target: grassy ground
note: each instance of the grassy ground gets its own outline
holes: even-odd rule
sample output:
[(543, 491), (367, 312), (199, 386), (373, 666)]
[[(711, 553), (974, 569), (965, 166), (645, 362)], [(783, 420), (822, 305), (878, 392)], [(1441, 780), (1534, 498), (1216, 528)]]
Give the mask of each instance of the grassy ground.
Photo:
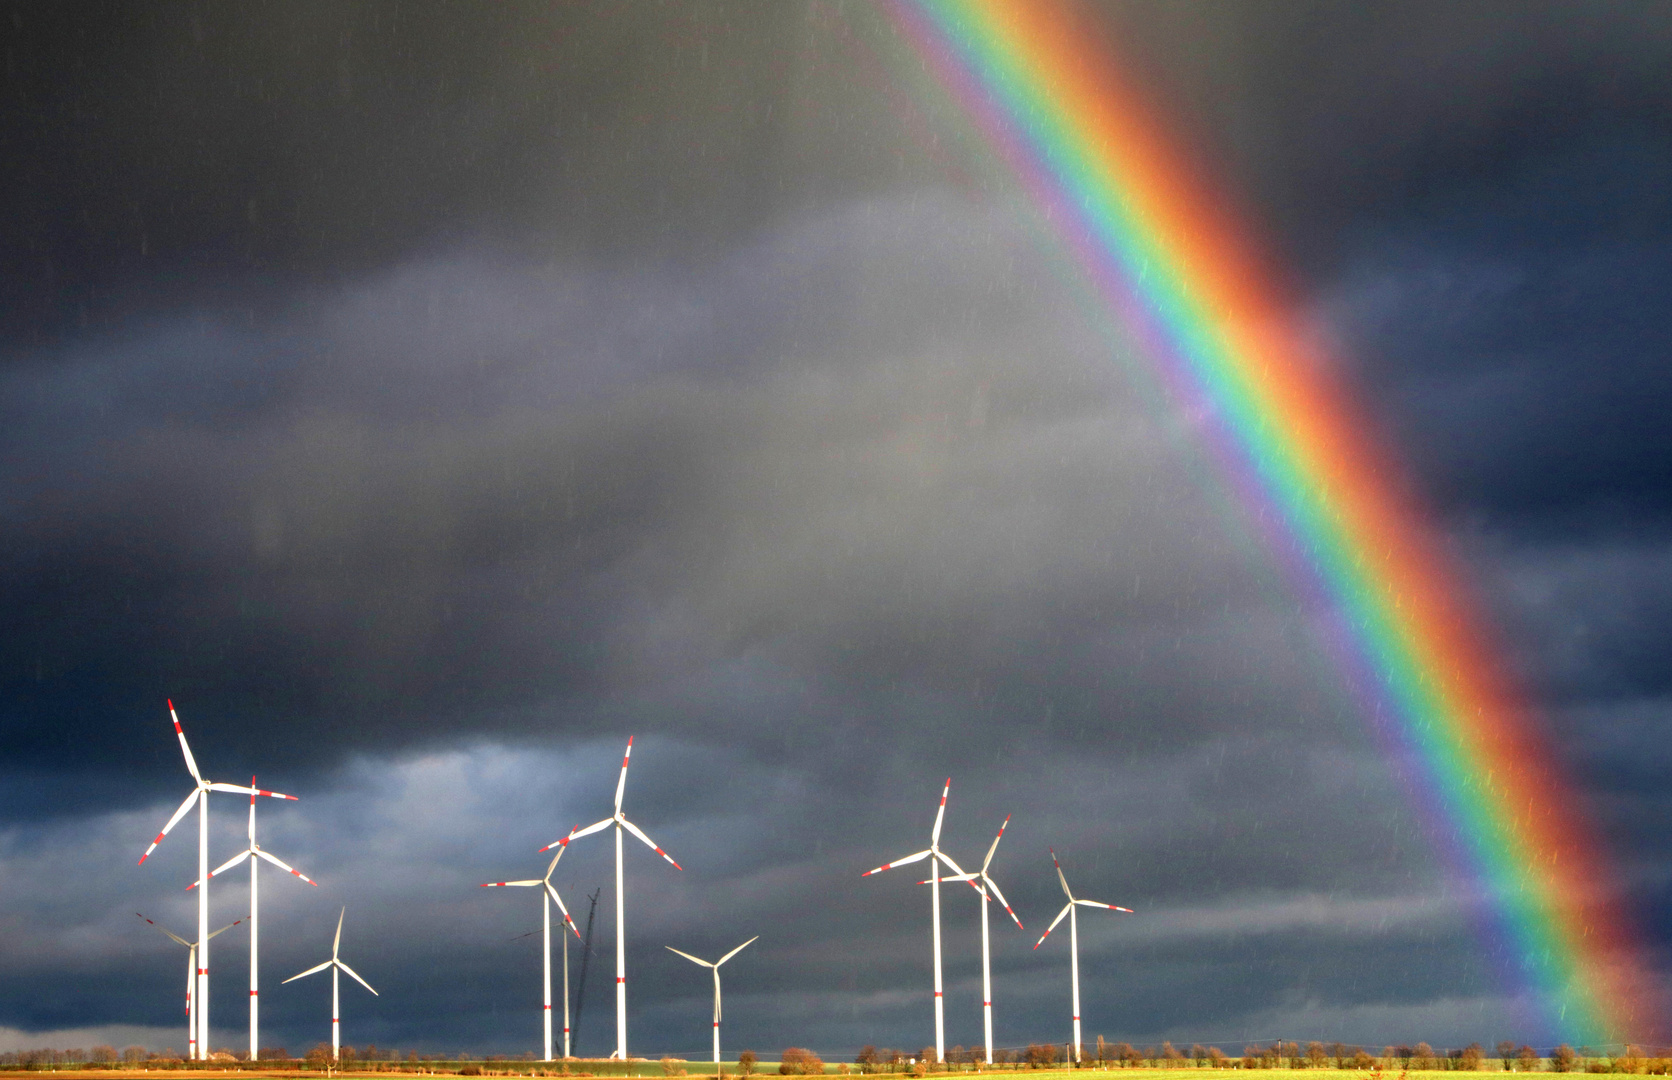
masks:
[[(148, 1080), (292, 1080), (327, 1076), (324, 1072), (306, 1069), (265, 1069), (258, 1066), (234, 1070), (146, 1070), (142, 1068), (88, 1071), (60, 1068), (51, 1070), (55, 1080), (115, 1080), (112, 1074), (136, 1074)], [(424, 1075), (453, 1076), (465, 1065), (481, 1068), (483, 1076), (559, 1076), (562, 1070), (539, 1062), (509, 1061), (479, 1062), (437, 1062), (421, 1066)], [(667, 1075), (658, 1061), (570, 1061), (570, 1075), (588, 1073), (598, 1076), (659, 1078)], [(1112, 1080), (1229, 1080), (1223, 1070), (1189, 1068), (1111, 1068)], [(1370, 1080), (1375, 1074), (1367, 1070), (1299, 1069), (1257, 1069), (1249, 1080)], [(1007, 1074), (1015, 1072), (1031, 1080), (1064, 1080), (1077, 1074), (1083, 1080), (1088, 1072), (1102, 1072), (1096, 1068), (1035, 1070), (997, 1065), (984, 1071)], [(397, 1076), (413, 1076), (419, 1067), (390, 1062), (377, 1072), (366, 1070), (333, 1071), (332, 1077), (389, 1080)], [(1385, 1073), (1386, 1080), (1434, 1080), (1458, 1075), (1453, 1070), (1431, 1072)], [(680, 1064), (688, 1076), (715, 1075), (714, 1063), (689, 1061)], [(757, 1080), (778, 1077), (778, 1062), (758, 1062), (755, 1071)], [(910, 1072), (874, 1074), (881, 1080), (909, 1080)], [(1491, 1060), (1478, 1075), (1502, 1072), (1500, 1063)], [(723, 1065), (726, 1078), (737, 1077), (736, 1063), (728, 1061)], [(827, 1065), (827, 1074), (838, 1073), (837, 1065)], [(974, 1070), (966, 1067), (961, 1071), (973, 1077)], [(930, 1080), (950, 1074), (930, 1074)], [(6, 1070), (12, 1072), (49, 1070)]]

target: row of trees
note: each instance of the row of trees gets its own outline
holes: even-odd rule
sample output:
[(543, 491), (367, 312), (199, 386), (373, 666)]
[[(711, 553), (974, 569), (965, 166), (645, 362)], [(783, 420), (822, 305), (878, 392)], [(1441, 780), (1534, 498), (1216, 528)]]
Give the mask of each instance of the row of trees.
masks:
[[(1485, 1048), (1476, 1042), (1460, 1049), (1438, 1050), (1426, 1043), (1385, 1047), (1379, 1056), (1361, 1047), (1338, 1043), (1277, 1041), (1266, 1046), (1245, 1046), (1240, 1057), (1229, 1055), (1218, 1047), (1194, 1044), (1186, 1052), (1169, 1043), (1140, 1049), (1127, 1042), (1110, 1043), (1099, 1036), (1095, 1045), (1081, 1047), (1081, 1062), (1096, 1067), (1162, 1068), (1177, 1067), (1263, 1069), (1335, 1069), (1421, 1071), (1546, 1071), (1668, 1075), (1670, 1062), (1664, 1057), (1646, 1057), (1638, 1047), (1628, 1047), (1619, 1056), (1600, 1056), (1564, 1045), (1552, 1049), (1547, 1058), (1529, 1046), (1502, 1041), (1496, 1047), (1498, 1061), (1490, 1063)], [(926, 1047), (913, 1056), (902, 1051), (865, 1045), (854, 1058), (860, 1073), (941, 1071), (985, 1064), (985, 1048), (956, 1046), (947, 1051), (945, 1063), (937, 1060), (934, 1047)], [(1048, 1068), (1073, 1058), (1069, 1044), (1031, 1044), (1024, 1048), (994, 1048), (994, 1065)]]

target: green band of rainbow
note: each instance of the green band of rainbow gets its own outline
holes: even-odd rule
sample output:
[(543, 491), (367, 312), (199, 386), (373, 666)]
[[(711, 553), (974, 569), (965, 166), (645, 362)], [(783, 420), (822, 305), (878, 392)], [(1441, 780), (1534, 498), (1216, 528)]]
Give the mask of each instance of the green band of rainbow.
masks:
[(892, 9), (923, 60), (960, 103), (1039, 203), (1100, 294), (1139, 335), (1177, 400), (1214, 418), (1221, 458), (1258, 518), (1279, 523), (1279, 537), (1338, 616), (1348, 674), (1386, 736), (1404, 750), (1439, 840), (1481, 895), (1512, 970), (1545, 1008), (1553, 1037), (1594, 1046), (1657, 1031), (1658, 1001), (1616, 900), (1599, 848), (1466, 595), (1392, 461), (1381, 453), (1325, 362), (1292, 331), (1240, 233), (1195, 186), (1097, 43), (1097, 28), (1075, 23), (1073, 9), (1039, 0), (902, 0)]

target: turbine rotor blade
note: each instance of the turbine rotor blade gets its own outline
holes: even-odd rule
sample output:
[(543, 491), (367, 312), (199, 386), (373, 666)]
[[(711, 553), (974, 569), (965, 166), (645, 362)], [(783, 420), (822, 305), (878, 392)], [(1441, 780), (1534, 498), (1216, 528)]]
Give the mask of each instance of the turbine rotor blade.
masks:
[(626, 829), (653, 849), (656, 853), (664, 858), (677, 869), (683, 869), (677, 862), (657, 845), (641, 830), (634, 824), (623, 817), (618, 819)]
[(282, 981), (281, 985), (326, 969), (332, 967), (332, 961), (329, 960)]
[(538, 879), (532, 880), (508, 881), (502, 882), (484, 883), (479, 887), (515, 887), (540, 886), (546, 883), (542, 880)]
[(1068, 886), (1060, 867), (1060, 863), (1057, 858), (1053, 849), (1049, 849), (1051, 853), (1053, 863), (1062, 888), (1065, 894), (1072, 903), (1074, 898)]
[(699, 965), (714, 968), (716, 965), (669, 946), (664, 946), (669, 950)]
[(899, 859), (864, 873), (860, 876), (869, 876), (892, 868), (917, 862), (931, 855), (932, 850), (925, 850)]
[(548, 880), (544, 880), (542, 883), (559, 909), (565, 922), (578, 938), (584, 939), (555, 889)]
[(1072, 901), (1063, 908), (1052, 922), (1045, 933), (1034, 946), (1034, 950), (1038, 948), (1068, 913), (1074, 905)]
[(347, 965), (339, 960), (335, 962), (337, 967), (344, 972), (348, 974), (376, 996), (380, 996), (370, 985)]
[(569, 842), (574, 839), (579, 827), (575, 826), (568, 837), (557, 843), (558, 850), (549, 864), (544, 877), (548, 882)]
[(205, 940), (213, 938), (221, 933), (238, 925), (245, 920), (239, 919), (220, 928), (210, 933)]
[(340, 940), (343, 921), (346, 913), (346, 907), (341, 909), (339, 916), (339, 922), (334, 940), (333, 949), (333, 961), (338, 956), (340, 945)]
[(1076, 899), (1073, 903), (1083, 906), (1098, 908), (1105, 908), (1111, 910), (1129, 913), (1132, 913), (1132, 909), (1090, 900)]
[(196, 781), (201, 783), (202, 779), (184, 734), (171, 699), (167, 699), (172, 721), (182, 750), (187, 768)]
[(759, 935), (757, 935), (732, 950), (723, 956), (714, 964), (715, 968), (724, 963), (743, 949), (758, 939)]
[(203, 797), (203, 792), (201, 788), (193, 791), (174, 813), (140, 859), (138, 863), (142, 864), (168, 833), (195, 804), (198, 798)]
[(595, 833), (613, 824), (615, 820), (613, 816), (582, 829), (576, 830), (572, 829), (571, 833), (566, 837), (556, 841), (541, 848), (537, 853), (547, 851), (554, 847), (565, 846), (575, 839)]
[[(985, 898), (985, 890), (976, 880), (981, 876), (977, 874), (962, 874), (942, 877), (938, 880), (944, 883), (951, 882), (969, 882), (974, 890)], [(927, 885), (932, 883), (932, 879), (924, 879), (917, 883), (921, 885)]]
[(625, 784), (631, 753), (633, 737), (629, 736), (614, 801), (615, 811), (619, 815), (623, 801)]
[(990, 888), (998, 900), (1004, 907), (1006, 912), (1012, 917), (1019, 929), (1025, 929), (1020, 920), (1011, 907), (994, 881), (984, 873), (981, 876), (986, 885)]
[(288, 872), (299, 879), (317, 887), (317, 883), (281, 860), (262, 849), (257, 848), (254, 853), (263, 859)]
[(948, 778), (944, 787), (932, 832), (932, 844), (937, 844), (941, 832), (946, 804), (950, 786), (950, 778)]
[(1010, 819), (1010, 815), (1007, 815), (986, 856), (982, 866), (983, 874), (988, 869), (998, 846)]
[(953, 871), (953, 875), (959, 878), (971, 877), (975, 875), (967, 875), (957, 863), (952, 858), (937, 850), (935, 854), (937, 858)]
[[(242, 863), (252, 854), (251, 849), (247, 849), (208, 873), (211, 878)], [(187, 891), (197, 888), (202, 882), (196, 881), (186, 887)]]
[(136, 911), (135, 915), (181, 945), (190, 948), (194, 947), (189, 942), (175, 934), (146, 917)]
[(218, 782), (213, 782), (206, 785), (210, 790), (231, 793), (251, 795), (252, 800), (257, 796), (262, 796), (291, 801), (298, 801), (296, 797), (284, 794), (257, 788)]

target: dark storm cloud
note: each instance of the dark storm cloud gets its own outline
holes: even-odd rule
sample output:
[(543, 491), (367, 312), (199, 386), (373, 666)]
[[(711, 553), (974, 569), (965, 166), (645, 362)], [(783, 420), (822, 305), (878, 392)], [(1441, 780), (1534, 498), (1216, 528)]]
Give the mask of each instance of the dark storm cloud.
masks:
[[(1230, 180), (1253, 218), (1286, 255), (1282, 265), (1308, 286), (1339, 271), (1355, 249), (1344, 241), (1373, 220), (1403, 222), (1456, 210), (1459, 192), (1495, 193), (1534, 163), (1591, 140), (1649, 140), (1663, 147), (1672, 130), (1672, 31), (1656, 3), (1418, 3), (1385, 7), (1273, 1), (1216, 7), (1130, 2), (1097, 9), (1110, 20), (1110, 47), (1136, 63), (1149, 96), (1180, 130), (1190, 131), (1207, 170)], [(1587, 185), (1573, 194), (1606, 203), (1611, 185)]]
[(1672, 453), (1662, 415), (1672, 398), (1672, 336), (1657, 315), (1672, 299), (1672, 186), (1672, 142), (1587, 140), (1552, 159), (1538, 161), (1489, 191), (1471, 187), (1442, 213), (1373, 231), (1340, 289), (1354, 349), (1368, 383), (1387, 394), (1389, 413), (1434, 499), (1444, 508), (1485, 528), (1588, 536), (1664, 522)]
[[(0, 871), (33, 884), (0, 904), (0, 1041), (97, 1028), (176, 1047), (178, 956), (132, 910), (190, 928), (188, 829), (139, 869), (132, 862), (185, 790), (161, 699), (175, 697), (204, 768), (304, 795), (261, 819), (271, 846), (325, 883), (264, 888), (267, 985), (312, 963), (345, 902), (356, 965), (386, 996), (349, 1004), (349, 1040), (439, 1051), (531, 1047), (538, 1027), (533, 902), (475, 885), (537, 870), (533, 848), (605, 812), (624, 734), (640, 735), (627, 810), (690, 869), (628, 854), (634, 1047), (654, 1052), (705, 1046), (706, 982), (662, 944), (714, 955), (766, 928), (727, 978), (728, 1047), (920, 1045), (929, 1040), (927, 898), (908, 870), (861, 881), (857, 872), (922, 845), (942, 779), (955, 775), (947, 844), (973, 863), (1007, 813), (1016, 814), (995, 867), (1031, 934), (995, 925), (1000, 1042), (1067, 1037), (1066, 942), (1028, 949), (1061, 902), (1044, 848), (1055, 845), (1076, 888), (1141, 913), (1082, 925), (1089, 1033), (1134, 1039), (1541, 1040), (1537, 1006), (1506, 989), (1474, 895), (1441, 874), (1428, 836), (1318, 646), (1323, 615), (1298, 603), (1220, 491), (1191, 420), (1159, 408), (1122, 334), (1076, 300), (1047, 239), (944, 102), (916, 98), (888, 24), (868, 5), (424, 6), (6, 7), (0, 411), (0, 747), (6, 756)], [(1665, 802), (1653, 783), (1664, 717), (1665, 398), (1669, 29), (1656, 7), (1441, 5), (1368, 10), (1286, 4), (1088, 8), (1265, 232), (1321, 337), (1332, 340), (1471, 568), (1647, 911), (1666, 910)], [(950, 1041), (979, 1035), (974, 899), (947, 896)], [(271, 1039), (300, 1052), (322, 1032), (322, 987), (297, 984), (269, 997)], [(217, 1042), (239, 1041), (242, 937), (217, 959)], [(606, 843), (562, 864), (568, 900), (604, 884), (600, 942), (610, 942)], [(608, 983), (590, 988), (588, 1051), (606, 1045)], [(241, 807), (216, 806), (216, 852), (237, 850)], [(215, 901), (234, 918), (242, 885), (234, 873)]]
[(923, 159), (896, 153), (898, 121), (876, 88), (879, 59), (856, 35), (850, 15), (875, 25), (877, 13), (839, 5), (686, 4), (676, 8), (518, 3), (469, 10), (442, 4), (318, 3), (244, 5), (9, 4), (0, 25), (6, 54), (5, 111), (4, 326), (16, 345), (57, 341), (66, 329), (119, 323), (164, 308), (214, 303), (237, 309), (283, 309), (293, 290), (312, 282), (337, 282), (439, 246), (486, 236), (541, 252), (618, 257), (624, 252), (698, 253), (791, 207), (877, 190)]
[[(1071, 739), (1117, 721), (1130, 739), (1171, 741), (1236, 726), (1228, 714), (1274, 708), (1312, 680), (1292, 651), (1308, 639), (1303, 613), (1256, 609), (1257, 587), (1226, 528), (1178, 471), (1187, 433), (1151, 418), (1112, 378), (1087, 321), (1033, 282), (1045, 278), (1015, 220), (971, 204), (938, 201), (918, 208), (870, 203), (743, 250), (705, 274), (597, 279), (471, 259), (441, 260), (378, 278), (304, 321), (254, 333), (205, 323), (168, 329), (117, 365), (106, 355), (14, 370), (8, 378), (13, 492), (8, 661), (14, 708), (52, 721), (10, 727), (11, 752), (48, 764), (73, 745), (78, 763), (173, 753), (132, 719), (173, 695), (190, 716), (237, 715), (235, 736), (189, 719), (206, 749), (230, 740), (277, 762), (418, 740), (615, 728), (622, 718), (790, 751), (832, 725), (875, 739), (909, 717), (931, 746), (953, 728), (1011, 725), (1045, 738)], [(1103, 691), (1124, 682), (1134, 701), (1107, 715)]]

